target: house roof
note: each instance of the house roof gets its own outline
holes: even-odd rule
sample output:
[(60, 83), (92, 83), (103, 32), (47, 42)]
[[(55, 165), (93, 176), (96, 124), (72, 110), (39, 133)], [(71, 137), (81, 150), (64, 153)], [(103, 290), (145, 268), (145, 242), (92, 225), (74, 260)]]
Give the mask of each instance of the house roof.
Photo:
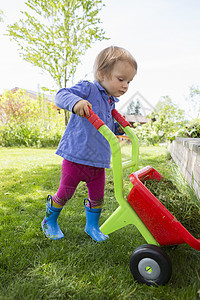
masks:
[(149, 122), (150, 120), (150, 119), (145, 117), (141, 115), (136, 115), (132, 114), (134, 115), (124, 115), (126, 120), (130, 123), (137, 123), (144, 124)]
[[(10, 90), (13, 94), (14, 93), (21, 89), (24, 90), (25, 90), (25, 91), (31, 98), (36, 99), (37, 99), (37, 98), (40, 93), (38, 92), (37, 92), (30, 90), (25, 89), (17, 87), (14, 88)], [(53, 99), (53, 97), (54, 96), (41, 93), (44, 95), (45, 99), (51, 102), (55, 101)], [(2, 96), (1, 94), (0, 96)]]
[(156, 109), (154, 107), (140, 92), (137, 91), (128, 99), (124, 102), (122, 106), (120, 106), (118, 110), (123, 114), (126, 113), (128, 105), (132, 102), (130, 101), (138, 100), (140, 104), (141, 110), (142, 115), (145, 116), (149, 114)]

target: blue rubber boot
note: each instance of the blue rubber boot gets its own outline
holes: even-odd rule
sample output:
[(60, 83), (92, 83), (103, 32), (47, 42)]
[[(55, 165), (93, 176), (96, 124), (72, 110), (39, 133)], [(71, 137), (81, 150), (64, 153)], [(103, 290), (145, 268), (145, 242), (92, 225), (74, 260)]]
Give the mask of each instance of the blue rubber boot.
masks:
[(85, 232), (94, 240), (98, 242), (103, 241), (104, 241), (109, 238), (109, 236), (102, 233), (99, 228), (99, 220), (101, 212), (102, 209), (100, 208), (98, 209), (86, 207), (88, 206), (86, 205), (85, 204), (86, 221)]
[(47, 200), (46, 214), (41, 224), (42, 229), (46, 237), (52, 240), (56, 240), (61, 239), (65, 236), (64, 235), (59, 226), (57, 222), (57, 219), (62, 209), (63, 208), (56, 208), (52, 206), (52, 196), (50, 195), (48, 195)]

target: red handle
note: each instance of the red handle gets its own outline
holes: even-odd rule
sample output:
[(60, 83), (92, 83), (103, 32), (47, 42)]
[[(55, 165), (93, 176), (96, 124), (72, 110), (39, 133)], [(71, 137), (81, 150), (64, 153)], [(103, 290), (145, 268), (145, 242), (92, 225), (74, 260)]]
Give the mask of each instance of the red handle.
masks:
[(90, 115), (88, 118), (85, 114), (85, 116), (89, 121), (97, 130), (103, 125), (104, 125), (104, 122), (94, 113), (92, 109), (91, 110), (89, 106), (88, 108), (90, 113)]
[(125, 119), (116, 109), (113, 109), (112, 111), (112, 115), (116, 120), (116, 122), (117, 120), (124, 129), (126, 126), (130, 126), (130, 123), (126, 120)]

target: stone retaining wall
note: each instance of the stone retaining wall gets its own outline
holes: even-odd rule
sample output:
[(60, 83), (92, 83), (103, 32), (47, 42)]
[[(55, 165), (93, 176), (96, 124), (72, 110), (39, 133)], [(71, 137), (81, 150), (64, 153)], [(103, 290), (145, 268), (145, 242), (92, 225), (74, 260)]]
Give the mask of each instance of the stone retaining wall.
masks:
[(169, 146), (169, 150), (172, 157), (174, 161), (179, 167), (181, 171), (188, 183), (195, 191), (199, 199), (200, 199), (200, 138), (181, 138), (177, 137)]

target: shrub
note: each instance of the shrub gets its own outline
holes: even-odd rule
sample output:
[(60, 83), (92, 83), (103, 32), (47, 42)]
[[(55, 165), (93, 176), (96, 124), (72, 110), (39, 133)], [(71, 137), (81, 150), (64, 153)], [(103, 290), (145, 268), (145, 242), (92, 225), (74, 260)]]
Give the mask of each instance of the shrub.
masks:
[(18, 146), (16, 147), (23, 146), (28, 147), (32, 146), (37, 147), (53, 147), (57, 146), (61, 138), (63, 131), (62, 127), (59, 128), (55, 125), (48, 130), (43, 128), (40, 123), (36, 124), (32, 123), (25, 123), (23, 124), (7, 124), (3, 126), (1, 126), (0, 137), (0, 145), (3, 146), (7, 147)]
[(155, 145), (162, 141), (162, 137), (158, 135), (148, 123), (143, 125), (137, 125), (137, 126), (134, 130), (135, 133), (139, 141), (140, 145)]
[(149, 116), (148, 116), (152, 121), (141, 126), (136, 126), (135, 132), (138, 137), (140, 144), (149, 145), (154, 145), (165, 142), (174, 138), (174, 136), (178, 129), (182, 128), (185, 124), (184, 114), (183, 111), (178, 108), (176, 104), (173, 103), (171, 99), (167, 95), (160, 100), (156, 106), (156, 110)]
[(194, 120), (193, 120), (187, 125), (182, 128), (178, 131), (177, 130), (176, 136), (181, 137), (198, 138), (200, 138), (200, 119), (196, 119)]
[(12, 92), (5, 92), (0, 100), (1, 123), (0, 124), (0, 145), (8, 147), (13, 146), (23, 146), (28, 147), (32, 146), (37, 147), (51, 147), (57, 146), (61, 137), (65, 127), (64, 122), (64, 113), (59, 114), (53, 105), (44, 99), (44, 97), (40, 97), (36, 100), (30, 99), (22, 89), (13, 94)]
[(13, 93), (10, 91), (6, 91), (2, 96), (0, 99), (0, 120), (3, 124), (11, 122), (17, 123), (19, 124), (27, 121), (28, 120), (34, 120), (40, 113), (40, 109), (39, 104), (38, 102), (33, 100), (28, 96), (26, 94), (24, 90), (18, 90), (17, 92)]

